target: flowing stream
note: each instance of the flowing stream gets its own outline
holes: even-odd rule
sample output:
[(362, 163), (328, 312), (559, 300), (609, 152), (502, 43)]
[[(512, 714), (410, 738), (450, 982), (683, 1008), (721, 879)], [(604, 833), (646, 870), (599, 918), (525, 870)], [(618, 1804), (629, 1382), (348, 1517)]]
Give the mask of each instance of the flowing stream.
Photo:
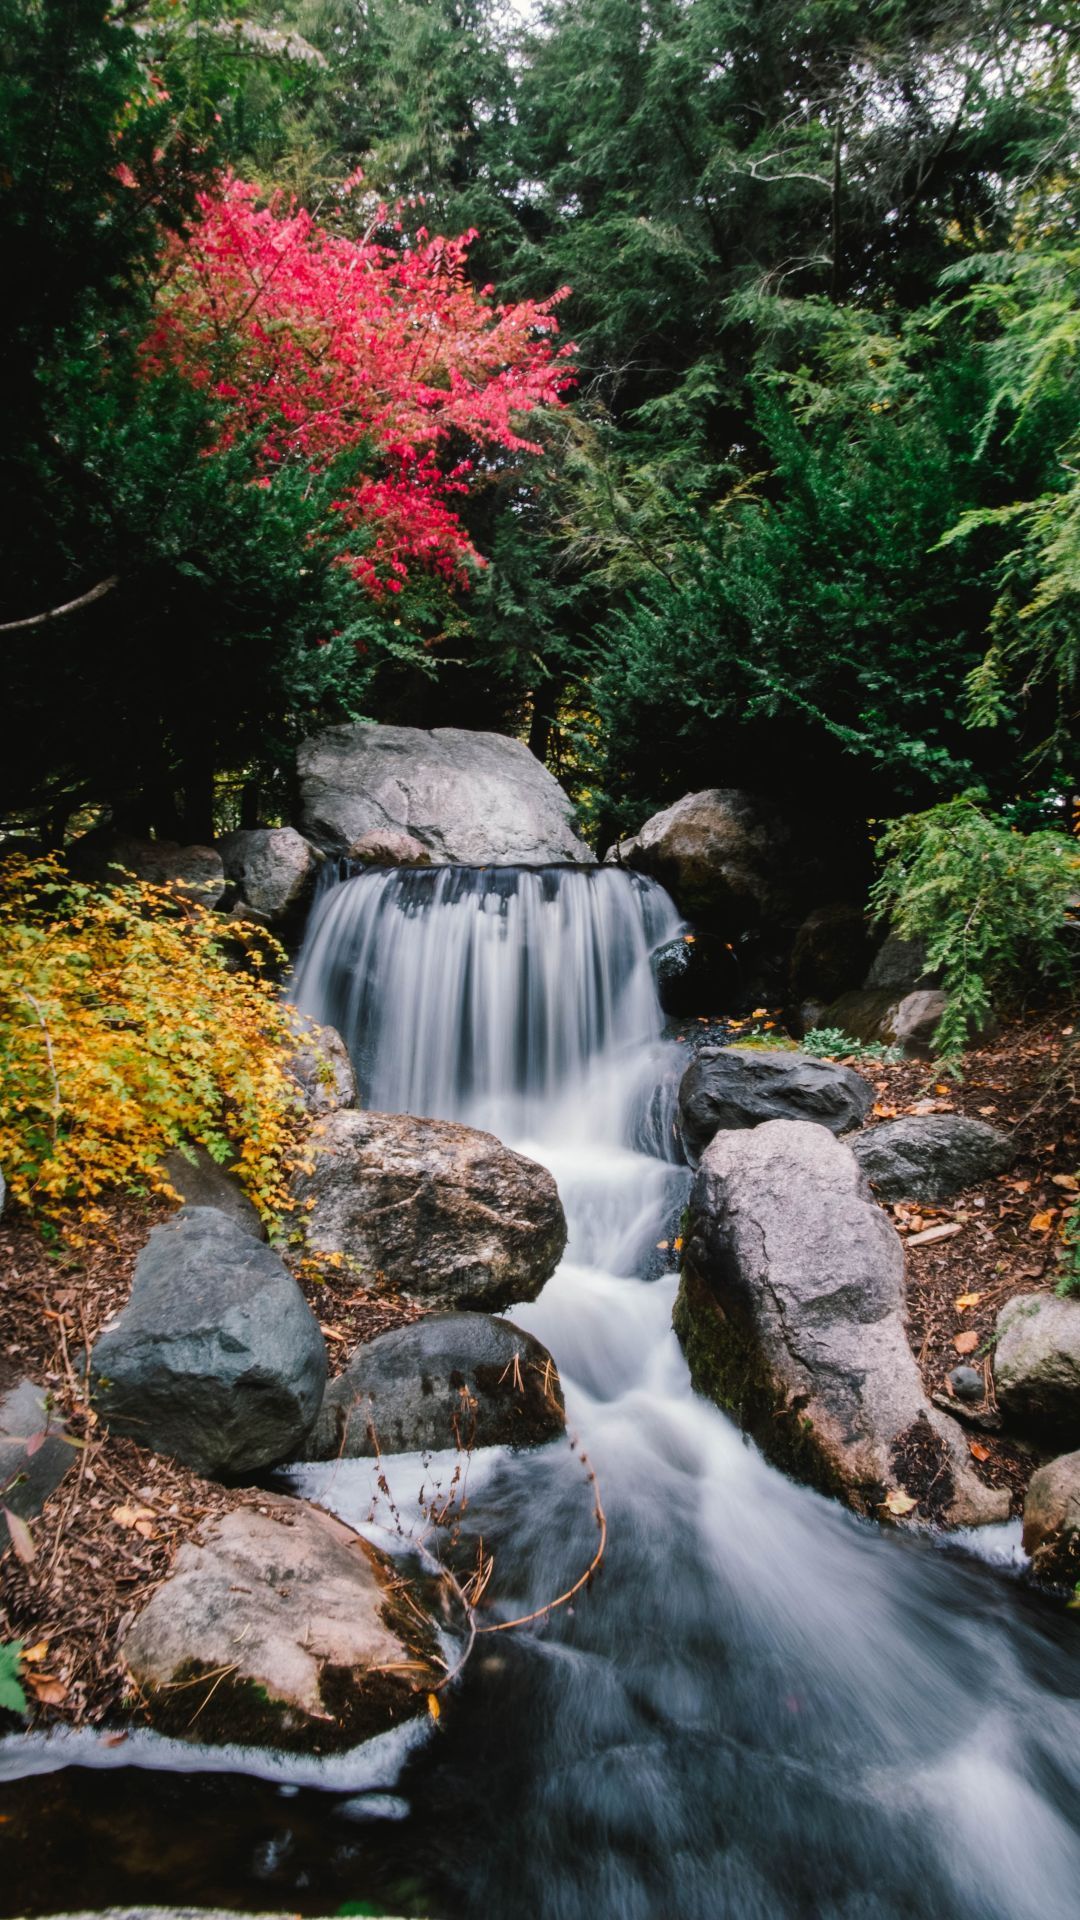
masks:
[[(679, 927), (671, 902), (655, 884), (613, 870), (445, 870), (364, 874), (327, 890), (317, 902), (294, 988), (302, 1007), (344, 1031), (357, 1061), (365, 1104), (485, 1125), (555, 1173), (571, 1227), (566, 1259), (537, 1301), (509, 1313), (549, 1345), (561, 1370), (570, 1427), (596, 1472), (610, 1537), (593, 1586), (540, 1625), (481, 1638), (439, 1726), (394, 1781), (327, 1779), (323, 1788), (240, 1781), (235, 1797), (197, 1771), (150, 1790), (146, 1772), (129, 1768), (119, 1795), (146, 1851), (173, 1863), (164, 1882), (149, 1865), (86, 1873), (69, 1905), (137, 1896), (331, 1912), (346, 1900), (443, 1920), (1057, 1920), (1080, 1916), (1080, 1628), (1020, 1580), (1014, 1529), (960, 1542), (878, 1530), (770, 1469), (722, 1414), (695, 1395), (669, 1321), (676, 1280), (658, 1243), (673, 1240), (688, 1186), (670, 1124), (684, 1048), (664, 1039), (648, 956)], [(491, 1620), (530, 1612), (573, 1584), (598, 1542), (592, 1494), (577, 1447), (559, 1443), (528, 1453), (485, 1452), (470, 1462), (468, 1525), (495, 1555)], [(359, 1524), (372, 1504), (370, 1462), (301, 1468), (292, 1483)], [(422, 1484), (451, 1474), (453, 1460), (388, 1462), (396, 1503), (408, 1521)], [(180, 1861), (179, 1824), (207, 1851)], [(52, 1819), (80, 1804), (78, 1788), (53, 1803)], [(68, 1770), (85, 1797), (102, 1777)]]
[[(571, 1228), (566, 1258), (538, 1301), (509, 1315), (548, 1344), (561, 1370), (570, 1421), (597, 1473), (609, 1527), (608, 1553), (593, 1588), (541, 1627), (481, 1641), (423, 1784), (425, 1828), (456, 1911), (512, 1920), (1016, 1920), (1067, 1920), (1080, 1914), (1080, 1636), (1008, 1572), (1015, 1534), (970, 1548), (881, 1532), (771, 1470), (722, 1414), (694, 1395), (670, 1322), (675, 1279), (657, 1271), (657, 1243), (672, 1239), (689, 1181), (672, 1145), (671, 1112), (683, 1050), (664, 1041), (648, 955), (679, 926), (669, 899), (655, 884), (617, 872), (450, 870), (363, 875), (323, 896), (298, 970), (297, 996), (307, 1011), (340, 1027), (355, 1054), (366, 1104), (486, 1125), (555, 1173)], [(590, 1492), (575, 1450), (554, 1445), (527, 1455), (492, 1455), (472, 1469), (470, 1523), (495, 1553), (497, 1617), (529, 1612), (571, 1585), (593, 1555), (597, 1534)], [(307, 1487), (354, 1521), (369, 1508), (369, 1467), (309, 1469)], [(403, 1507), (422, 1474), (408, 1461), (393, 1482)]]

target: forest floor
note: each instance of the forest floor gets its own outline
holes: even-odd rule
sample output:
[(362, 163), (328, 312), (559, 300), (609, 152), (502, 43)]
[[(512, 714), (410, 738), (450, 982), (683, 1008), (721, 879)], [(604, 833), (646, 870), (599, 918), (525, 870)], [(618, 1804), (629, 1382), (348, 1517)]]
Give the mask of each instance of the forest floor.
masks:
[[(226, 1488), (99, 1426), (88, 1403), (88, 1352), (100, 1327), (126, 1300), (137, 1255), (151, 1228), (171, 1212), (169, 1201), (114, 1198), (96, 1239), (77, 1251), (46, 1242), (36, 1228), (15, 1213), (0, 1222), (0, 1389), (26, 1373), (48, 1389), (78, 1447), (76, 1464), (32, 1525), (34, 1559), (20, 1562), (10, 1545), (0, 1558), (0, 1638), (24, 1642), (24, 1682), (37, 1724), (114, 1721), (131, 1688), (117, 1650), (127, 1627), (170, 1567), (178, 1547), (225, 1510), (260, 1498), (259, 1487)], [(963, 1112), (1013, 1132), (1018, 1155), (1010, 1172), (937, 1206), (897, 1203), (888, 1210), (906, 1243), (909, 1334), (929, 1396), (949, 1396), (948, 1373), (961, 1360), (982, 1369), (986, 1389), (978, 1424), (967, 1428), (975, 1469), (992, 1485), (1009, 1487), (1016, 1508), (1039, 1456), (998, 1433), (990, 1361), (997, 1312), (1012, 1294), (1052, 1289), (1059, 1269), (1058, 1224), (1076, 1192), (1080, 1129), (1073, 1028), (1061, 1009), (1009, 1024), (994, 1042), (968, 1055), (960, 1084), (939, 1079), (922, 1063), (852, 1062), (874, 1083), (876, 1120), (907, 1113)], [(327, 1339), (332, 1371), (339, 1370), (359, 1342), (415, 1316), (416, 1308), (367, 1294), (340, 1274), (317, 1280), (299, 1268), (297, 1273)]]

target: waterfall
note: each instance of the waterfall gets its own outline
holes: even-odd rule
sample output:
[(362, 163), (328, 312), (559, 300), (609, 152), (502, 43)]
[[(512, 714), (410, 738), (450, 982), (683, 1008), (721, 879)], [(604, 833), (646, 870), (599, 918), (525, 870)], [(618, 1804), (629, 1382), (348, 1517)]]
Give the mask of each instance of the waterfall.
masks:
[[(1080, 1877), (1080, 1639), (1074, 1624), (1015, 1585), (1015, 1530), (962, 1542), (883, 1532), (769, 1468), (722, 1413), (694, 1395), (669, 1320), (676, 1281), (656, 1249), (670, 1241), (689, 1178), (670, 1147), (671, 1102), (685, 1051), (663, 1037), (648, 956), (679, 927), (672, 904), (657, 886), (619, 871), (446, 870), (365, 874), (328, 890), (317, 904), (294, 986), (303, 1010), (342, 1029), (357, 1062), (364, 1104), (472, 1121), (545, 1162), (557, 1177), (571, 1232), (565, 1260), (538, 1300), (509, 1313), (549, 1346), (561, 1370), (571, 1428), (594, 1466), (608, 1518), (608, 1552), (593, 1588), (534, 1629), (499, 1636), (474, 1655), (428, 1754), (401, 1781), (402, 1836), (433, 1891), (426, 1907), (460, 1920), (721, 1920), (1060, 1920), (1076, 1912)], [(494, 1452), (470, 1462), (468, 1523), (494, 1555), (495, 1618), (526, 1615), (572, 1585), (595, 1551), (594, 1514), (575, 1449), (553, 1445), (517, 1455)], [(370, 1462), (301, 1468), (296, 1487), (362, 1525), (376, 1489)], [(384, 1459), (398, 1511), (418, 1517), (416, 1486), (438, 1463)]]
[[(637, 1126), (620, 1068), (644, 1080), (662, 1022), (648, 961), (654, 948), (677, 933), (681, 922), (667, 894), (653, 880), (611, 869), (478, 869), (449, 867), (365, 872), (324, 891), (317, 902), (291, 992), (301, 1010), (341, 1031), (357, 1068), (365, 1107), (461, 1120), (511, 1139), (563, 1138), (599, 1126), (612, 1138)], [(614, 1104), (603, 1119), (595, 1109), (602, 1088)], [(587, 1117), (580, 1101), (585, 1089), (593, 1100)]]

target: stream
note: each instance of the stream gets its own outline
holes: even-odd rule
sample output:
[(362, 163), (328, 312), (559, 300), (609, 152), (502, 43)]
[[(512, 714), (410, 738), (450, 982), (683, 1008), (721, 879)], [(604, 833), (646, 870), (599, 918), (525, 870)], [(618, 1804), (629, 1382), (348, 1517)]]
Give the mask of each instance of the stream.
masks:
[[(769, 1468), (725, 1416), (694, 1394), (669, 1321), (676, 1283), (668, 1253), (689, 1188), (671, 1128), (684, 1047), (665, 1037), (649, 954), (679, 930), (674, 906), (655, 883), (614, 870), (442, 869), (366, 873), (326, 889), (317, 901), (292, 991), (302, 1008), (346, 1035), (368, 1107), (453, 1118), (487, 1128), (552, 1169), (569, 1219), (567, 1256), (537, 1301), (507, 1312), (550, 1347), (561, 1373), (573, 1441), (515, 1455), (492, 1449), (469, 1460), (467, 1526), (495, 1556), (490, 1621), (531, 1613), (576, 1582), (598, 1545), (590, 1464), (608, 1523), (607, 1551), (592, 1586), (537, 1625), (480, 1638), (439, 1726), (392, 1750), (373, 1747), (319, 1769), (261, 1768), (237, 1751), (204, 1772), (198, 1755), (141, 1739), (107, 1751), (100, 1740), (5, 1743), (2, 1913), (147, 1901), (431, 1916), (433, 1920), (1057, 1920), (1080, 1916), (1080, 1631), (1071, 1617), (1023, 1584), (1016, 1527), (950, 1539), (878, 1529)], [(371, 1461), (296, 1468), (290, 1486), (365, 1525), (374, 1499)], [(402, 1525), (421, 1524), (419, 1490), (451, 1481), (449, 1456), (385, 1463)], [(375, 1520), (394, 1534), (385, 1498)]]

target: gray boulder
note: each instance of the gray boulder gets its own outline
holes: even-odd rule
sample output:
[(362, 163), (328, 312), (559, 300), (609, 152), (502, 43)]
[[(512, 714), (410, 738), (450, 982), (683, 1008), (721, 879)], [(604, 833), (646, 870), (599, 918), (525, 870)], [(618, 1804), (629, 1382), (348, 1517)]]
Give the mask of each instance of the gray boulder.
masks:
[(997, 1401), (1006, 1420), (1071, 1449), (1080, 1445), (1080, 1298), (1041, 1294), (1015, 1296), (1004, 1305), (997, 1319), (994, 1372)]
[(287, 1068), (298, 1085), (306, 1110), (311, 1114), (317, 1115), (357, 1106), (359, 1096), (356, 1075), (344, 1041), (336, 1029), (318, 1023), (294, 1009), (290, 1014), (290, 1026), (296, 1040)]
[(879, 1515), (889, 1493), (907, 1493), (918, 1502), (910, 1517), (967, 1526), (1006, 1518), (1009, 1495), (988, 1489), (976, 1478), (959, 1428), (929, 1404), (906, 1336), (903, 1247), (888, 1217), (872, 1200), (851, 1149), (821, 1125), (778, 1119), (748, 1131), (718, 1133), (706, 1150), (691, 1192), (681, 1283), (673, 1319), (696, 1384), (751, 1432), (766, 1455), (792, 1474), (842, 1498), (857, 1511)]
[(297, 1285), (276, 1254), (214, 1208), (192, 1206), (153, 1230), (138, 1259), (129, 1303), (101, 1334), (90, 1357), (95, 1403), (109, 1426), (210, 1476), (251, 1473), (288, 1457), (315, 1420), (325, 1386), (327, 1365), (323, 1336)]
[(181, 898), (211, 909), (218, 906), (226, 891), (224, 864), (216, 848), (196, 844), (187, 846), (168, 840), (149, 840), (107, 829), (95, 829), (78, 839), (67, 851), (68, 866), (79, 878), (103, 884), (118, 884), (123, 876), (119, 869), (151, 884), (168, 887)]
[(886, 1023), (886, 1039), (897, 1046), (909, 1057), (931, 1059), (934, 1054), (937, 1029), (949, 1003), (947, 995), (937, 987), (914, 990), (905, 995), (894, 1008)]
[(546, 1169), (503, 1146), (493, 1135), (449, 1122), (403, 1115), (340, 1111), (316, 1121), (309, 1144), (308, 1167), (297, 1176), (295, 1191), (310, 1253), (316, 1256), (340, 1253), (363, 1279), (422, 1302), (429, 1309), (490, 1311), (536, 1297), (560, 1260), (566, 1241), (565, 1219), (554, 1180)]
[(356, 723), (331, 727), (300, 745), (298, 756), (303, 830), (319, 843), (338, 850), (353, 848), (368, 835), (405, 832), (428, 853), (433, 864), (508, 865), (591, 862), (594, 856), (571, 828), (571, 803), (553, 777), (521, 741), (497, 734), (445, 728), (430, 730)]
[(668, 889), (683, 914), (727, 936), (778, 922), (792, 924), (841, 877), (846, 861), (835, 838), (804, 816), (796, 819), (772, 800), (734, 789), (711, 789), (689, 794), (646, 821), (637, 834), (609, 849), (604, 860), (650, 874)]
[(927, 973), (925, 944), (921, 941), (904, 939), (890, 932), (879, 947), (862, 984), (866, 990), (888, 991), (895, 1000), (919, 987), (936, 984)]
[(78, 1460), (78, 1451), (44, 1389), (28, 1378), (22, 1378), (0, 1396), (0, 1503), (24, 1520), (35, 1516)]
[(231, 1175), (215, 1162), (205, 1148), (192, 1149), (194, 1157), (179, 1149), (172, 1149), (163, 1157), (162, 1170), (180, 1200), (188, 1206), (214, 1208), (255, 1239), (266, 1241), (266, 1230), (256, 1208)]
[(343, 1374), (329, 1384), (316, 1427), (302, 1448), (305, 1457), (315, 1459), (447, 1449), (534, 1445), (563, 1433), (565, 1422), (560, 1380), (549, 1353), (536, 1339), (503, 1319), (472, 1313), (429, 1316), (384, 1334), (361, 1346)]
[(407, 1606), (399, 1596), (404, 1582), (400, 1568), (334, 1517), (302, 1501), (264, 1497), (210, 1522), (200, 1545), (188, 1540), (122, 1643), (122, 1654), (153, 1725), (165, 1733), (191, 1740), (324, 1752), (348, 1748), (424, 1711), (427, 1691), (442, 1675), (434, 1624), (418, 1590)]
[(679, 1088), (678, 1128), (688, 1160), (694, 1165), (709, 1141), (720, 1130), (752, 1128), (775, 1119), (811, 1120), (837, 1134), (859, 1125), (873, 1104), (875, 1091), (863, 1077), (848, 1067), (793, 1051), (733, 1047), (702, 1049), (685, 1072)]
[(429, 866), (433, 864), (429, 851), (412, 835), (403, 831), (386, 829), (365, 833), (346, 850), (347, 858), (367, 866)]
[(1004, 1172), (1015, 1158), (1011, 1137), (986, 1123), (958, 1114), (907, 1115), (875, 1126), (855, 1136), (851, 1143), (856, 1158), (881, 1199), (909, 1198), (931, 1202), (946, 1199), (968, 1187)]
[(218, 845), (227, 877), (236, 885), (243, 902), (269, 925), (276, 926), (293, 921), (306, 906), (314, 887), (320, 858), (295, 828), (239, 830), (226, 835)]
[(1048, 1582), (1070, 1587), (1080, 1583), (1080, 1451), (1074, 1451), (1050, 1462), (1037, 1470), (1029, 1484), (1023, 1510), (1023, 1547), (1031, 1557), (1034, 1573)]

